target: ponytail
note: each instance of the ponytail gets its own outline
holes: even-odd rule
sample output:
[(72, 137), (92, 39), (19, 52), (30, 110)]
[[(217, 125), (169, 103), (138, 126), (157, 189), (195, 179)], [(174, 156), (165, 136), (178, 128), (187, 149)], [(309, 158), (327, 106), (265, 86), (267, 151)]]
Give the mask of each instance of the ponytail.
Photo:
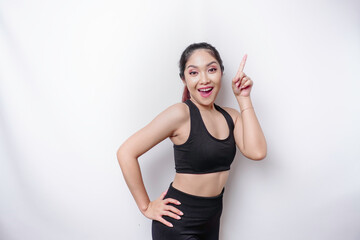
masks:
[(182, 97), (182, 102), (184, 102), (189, 99), (190, 99), (190, 94), (188, 89), (187, 86), (184, 86), (184, 89)]

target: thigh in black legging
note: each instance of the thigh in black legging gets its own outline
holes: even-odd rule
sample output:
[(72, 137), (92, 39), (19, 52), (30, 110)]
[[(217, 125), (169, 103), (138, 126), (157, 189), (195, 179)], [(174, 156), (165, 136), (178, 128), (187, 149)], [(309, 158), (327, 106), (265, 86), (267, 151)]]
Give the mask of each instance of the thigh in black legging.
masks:
[[(219, 240), (219, 228), (221, 211), (217, 214), (209, 221), (204, 221), (204, 219), (198, 218), (185, 217), (185, 213), (192, 214), (185, 210), (184, 216), (179, 220), (174, 219), (167, 216), (163, 216), (164, 219), (172, 223), (174, 227), (169, 227), (158, 221), (152, 221), (152, 234), (153, 240)], [(180, 209), (180, 210), (184, 212), (184, 209)]]

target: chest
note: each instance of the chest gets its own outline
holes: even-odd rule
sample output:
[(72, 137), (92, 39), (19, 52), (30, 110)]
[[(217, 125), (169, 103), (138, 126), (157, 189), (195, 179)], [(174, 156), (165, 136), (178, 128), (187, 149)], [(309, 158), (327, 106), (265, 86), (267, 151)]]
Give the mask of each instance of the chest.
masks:
[(225, 118), (220, 112), (211, 113), (207, 112), (200, 111), (200, 115), (201, 119), (198, 119), (203, 122), (206, 131), (213, 137), (220, 140), (224, 139), (228, 137), (230, 132), (229, 127)]

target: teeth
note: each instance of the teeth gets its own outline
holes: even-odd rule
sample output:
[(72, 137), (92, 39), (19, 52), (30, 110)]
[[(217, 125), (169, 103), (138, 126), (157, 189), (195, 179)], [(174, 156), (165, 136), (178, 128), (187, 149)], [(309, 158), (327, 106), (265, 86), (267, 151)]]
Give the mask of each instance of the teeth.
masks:
[(212, 90), (211, 86), (210, 88), (200, 89), (198, 90), (204, 92)]

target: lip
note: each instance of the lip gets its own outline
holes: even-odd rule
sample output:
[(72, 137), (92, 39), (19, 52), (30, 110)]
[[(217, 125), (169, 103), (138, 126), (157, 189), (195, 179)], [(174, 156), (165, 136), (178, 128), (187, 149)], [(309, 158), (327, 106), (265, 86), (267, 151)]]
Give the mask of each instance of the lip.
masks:
[[(198, 89), (198, 91), (202, 97), (206, 98), (210, 96), (211, 95), (214, 88), (215, 87), (209, 86), (205, 87), (203, 87)], [(211, 90), (207, 92), (199, 91), (202, 89), (209, 89), (207, 88), (211, 88)]]

